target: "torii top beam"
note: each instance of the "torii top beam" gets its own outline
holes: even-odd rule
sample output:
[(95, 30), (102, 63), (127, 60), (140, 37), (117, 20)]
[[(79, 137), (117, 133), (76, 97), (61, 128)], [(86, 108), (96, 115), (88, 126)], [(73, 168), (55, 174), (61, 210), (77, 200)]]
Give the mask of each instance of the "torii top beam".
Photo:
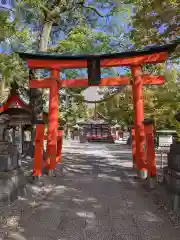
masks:
[(117, 53), (104, 54), (82, 55), (78, 55), (70, 54), (72, 55), (62, 54), (57, 54), (45, 53), (39, 52), (41, 53), (26, 53), (18, 52), (19, 55), (22, 59), (26, 60), (29, 68), (40, 69), (62, 69), (71, 68), (69, 69), (76, 68), (87, 68), (87, 62), (92, 59), (96, 60), (100, 60), (100, 67), (110, 67), (125, 66), (129, 67), (134, 66), (145, 64), (154, 64), (163, 62), (168, 59), (170, 53), (174, 51), (177, 46), (180, 42), (180, 41), (176, 41), (170, 44), (159, 46), (154, 46), (146, 49), (142, 51), (133, 51)]

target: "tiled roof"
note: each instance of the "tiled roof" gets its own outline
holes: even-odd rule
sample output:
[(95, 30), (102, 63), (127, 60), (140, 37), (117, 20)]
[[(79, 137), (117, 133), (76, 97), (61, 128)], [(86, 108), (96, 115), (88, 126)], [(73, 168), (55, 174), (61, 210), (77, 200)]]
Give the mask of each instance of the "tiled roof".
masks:
[(79, 125), (90, 124), (94, 125), (93, 124), (95, 125), (100, 124), (109, 124), (109, 123), (103, 120), (97, 120), (89, 119), (82, 121), (76, 123)]
[(21, 87), (20, 88), (16, 82), (14, 82), (10, 85), (12, 86), (8, 89), (4, 89), (6, 90), (2, 93), (4, 94), (0, 96), (0, 106), (4, 105), (7, 101), (10, 96), (14, 95), (18, 96), (23, 103), (28, 107), (29, 105), (30, 100), (29, 95), (29, 90), (25, 88)]
[(95, 116), (91, 118), (84, 120), (78, 121), (77, 124), (80, 125), (85, 125), (83, 124), (91, 125), (89, 124), (94, 125), (98, 125), (98, 124), (100, 125), (105, 124), (109, 124), (108, 118), (107, 120), (101, 113), (97, 112), (96, 112)]

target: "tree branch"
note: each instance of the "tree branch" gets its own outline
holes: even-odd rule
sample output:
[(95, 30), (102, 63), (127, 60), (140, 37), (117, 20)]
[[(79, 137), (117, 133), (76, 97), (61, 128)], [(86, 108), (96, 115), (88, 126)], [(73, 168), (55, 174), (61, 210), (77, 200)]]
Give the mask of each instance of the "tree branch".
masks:
[(51, 11), (44, 5), (40, 6), (40, 7), (46, 15), (50, 13)]
[(85, 0), (83, 0), (79, 2), (78, 5), (80, 5), (84, 8), (90, 10), (94, 12), (99, 16), (102, 17), (107, 17), (111, 15), (109, 14), (105, 15), (99, 12), (96, 8), (97, 7), (95, 7), (91, 5), (85, 5)]
[(42, 5), (41, 7), (44, 12), (46, 15), (46, 20), (55, 21), (55, 19), (59, 14), (64, 12), (67, 11), (67, 7), (63, 5), (63, 6), (60, 7), (59, 4), (57, 6), (56, 4), (52, 10), (51, 10), (46, 7), (47, 6)]
[(109, 15), (110, 14), (106, 15), (105, 15), (101, 13), (94, 7), (89, 5), (87, 6), (83, 5), (83, 7), (90, 10), (95, 12), (98, 16), (103, 17), (108, 17)]

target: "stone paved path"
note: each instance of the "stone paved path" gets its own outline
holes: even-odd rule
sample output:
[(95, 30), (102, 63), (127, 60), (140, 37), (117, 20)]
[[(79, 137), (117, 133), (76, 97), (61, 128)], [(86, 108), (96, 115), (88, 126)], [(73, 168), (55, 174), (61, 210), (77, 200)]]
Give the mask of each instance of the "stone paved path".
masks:
[[(109, 150), (109, 146), (101, 144), (76, 144), (65, 145), (63, 152), (64, 159), (63, 163), (65, 176), (61, 176), (60, 166), (57, 169), (57, 177), (43, 180), (42, 185), (31, 187), (31, 194), (19, 200), (14, 206), (6, 221), (2, 222), (0, 239), (19, 240), (94, 240), (180, 240), (180, 229), (175, 229), (165, 213), (158, 209), (156, 205), (148, 197), (138, 186), (133, 180), (133, 175), (129, 151), (124, 147), (118, 151)], [(7, 233), (5, 238), (3, 233)]]

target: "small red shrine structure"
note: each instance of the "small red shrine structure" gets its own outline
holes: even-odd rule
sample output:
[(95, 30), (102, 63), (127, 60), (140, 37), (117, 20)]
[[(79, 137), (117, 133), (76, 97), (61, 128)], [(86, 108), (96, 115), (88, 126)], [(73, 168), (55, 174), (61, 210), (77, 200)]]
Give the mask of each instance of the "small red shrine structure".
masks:
[[(16, 82), (13, 82), (10, 87), (10, 90), (8, 94), (5, 94), (7, 95), (3, 97), (3, 101), (1, 101), (0, 112), (1, 113), (10, 111), (10, 109), (16, 109), (18, 111), (17, 109), (20, 109), (25, 111), (29, 113), (30, 112), (29, 103), (29, 99), (27, 99), (27, 93), (25, 92), (28, 91), (28, 90), (20, 88)], [(24, 98), (22, 97), (24, 96)]]
[(114, 142), (111, 133), (111, 126), (109, 122), (103, 115), (98, 112), (97, 111), (93, 117), (86, 120), (77, 122), (77, 125), (81, 127), (84, 135), (87, 141), (91, 142), (92, 141), (101, 141), (110, 142)]
[[(8, 128), (12, 128), (14, 132), (16, 127), (18, 127), (20, 136), (20, 152), (23, 153), (27, 152), (30, 146), (30, 141), (26, 141), (24, 136), (27, 129), (30, 133), (32, 127), (31, 120), (32, 109), (30, 104), (29, 93), (29, 89), (23, 88), (25, 87), (21, 87), (15, 82), (13, 82), (10, 87), (10, 91), (6, 93), (3, 97), (3, 99), (0, 103), (0, 116), (7, 116), (7, 120)], [(43, 112), (45, 122), (47, 122), (48, 116), (47, 112)]]
[[(24, 89), (20, 88), (16, 82), (12, 82), (9, 93), (5, 94), (3, 97), (3, 101), (1, 101), (0, 112), (0, 116), (3, 117), (3, 116), (7, 116), (7, 130), (9, 129), (10, 130), (11, 129), (13, 133), (13, 142), (15, 138), (15, 133), (17, 133), (16, 129), (18, 129), (19, 140), (19, 150), (21, 154), (25, 153), (29, 146), (28, 142), (25, 141), (24, 136), (26, 127), (30, 125), (31, 124), (31, 120), (30, 115), (31, 117), (31, 112), (27, 96), (28, 95), (25, 88)], [(2, 140), (4, 140), (4, 136), (2, 136)], [(2, 134), (5, 135), (5, 132)], [(6, 129), (3, 130), (6, 131)]]
[[(6, 94), (5, 98), (4, 96), (2, 101), (0, 101), (0, 114), (7, 114), (11, 115), (16, 114), (16, 116), (21, 113), (24, 114), (22, 113), (26, 114), (26, 119), (23, 121), (28, 124), (26, 125), (31, 125), (31, 121), (30, 116), (32, 110), (31, 108), (29, 94), (29, 89), (24, 88), (19, 86), (16, 82), (13, 82), (10, 87), (10, 90), (8, 94)], [(46, 120), (48, 116), (48, 114), (47, 112), (43, 112), (43, 115)], [(22, 117), (20, 114), (20, 118)]]
[[(26, 60), (27, 64), (30, 69), (48, 69), (52, 72), (50, 78), (40, 79), (34, 79), (30, 78), (29, 87), (33, 89), (42, 88), (46, 88), (50, 89), (49, 98), (48, 134), (47, 154), (47, 158), (46, 160), (50, 170), (54, 170), (56, 166), (57, 145), (58, 127), (58, 122), (59, 88), (74, 88), (92, 86), (116, 86), (129, 84), (132, 86), (133, 94), (134, 117), (135, 139), (135, 150), (134, 148), (136, 165), (138, 172), (142, 172), (147, 169), (144, 149), (145, 141), (145, 136), (143, 120), (144, 120), (143, 89), (143, 85), (158, 85), (163, 84), (165, 80), (163, 76), (153, 76), (142, 72), (142, 65), (151, 64), (155, 64), (165, 62), (168, 58), (171, 52), (173, 52), (179, 43), (178, 41), (171, 44), (151, 47), (142, 51), (135, 51), (107, 54), (85, 55), (60, 55), (48, 53), (19, 53), (20, 57)], [(34, 176), (40, 176), (42, 171), (42, 149), (44, 138), (44, 122), (39, 120), (36, 123), (35, 152), (34, 159)], [(132, 78), (125, 76), (101, 78), (100, 68), (117, 67), (119, 66), (129, 67), (132, 74)], [(72, 69), (88, 68), (88, 79), (84, 79), (60, 80), (60, 71), (67, 68)]]

